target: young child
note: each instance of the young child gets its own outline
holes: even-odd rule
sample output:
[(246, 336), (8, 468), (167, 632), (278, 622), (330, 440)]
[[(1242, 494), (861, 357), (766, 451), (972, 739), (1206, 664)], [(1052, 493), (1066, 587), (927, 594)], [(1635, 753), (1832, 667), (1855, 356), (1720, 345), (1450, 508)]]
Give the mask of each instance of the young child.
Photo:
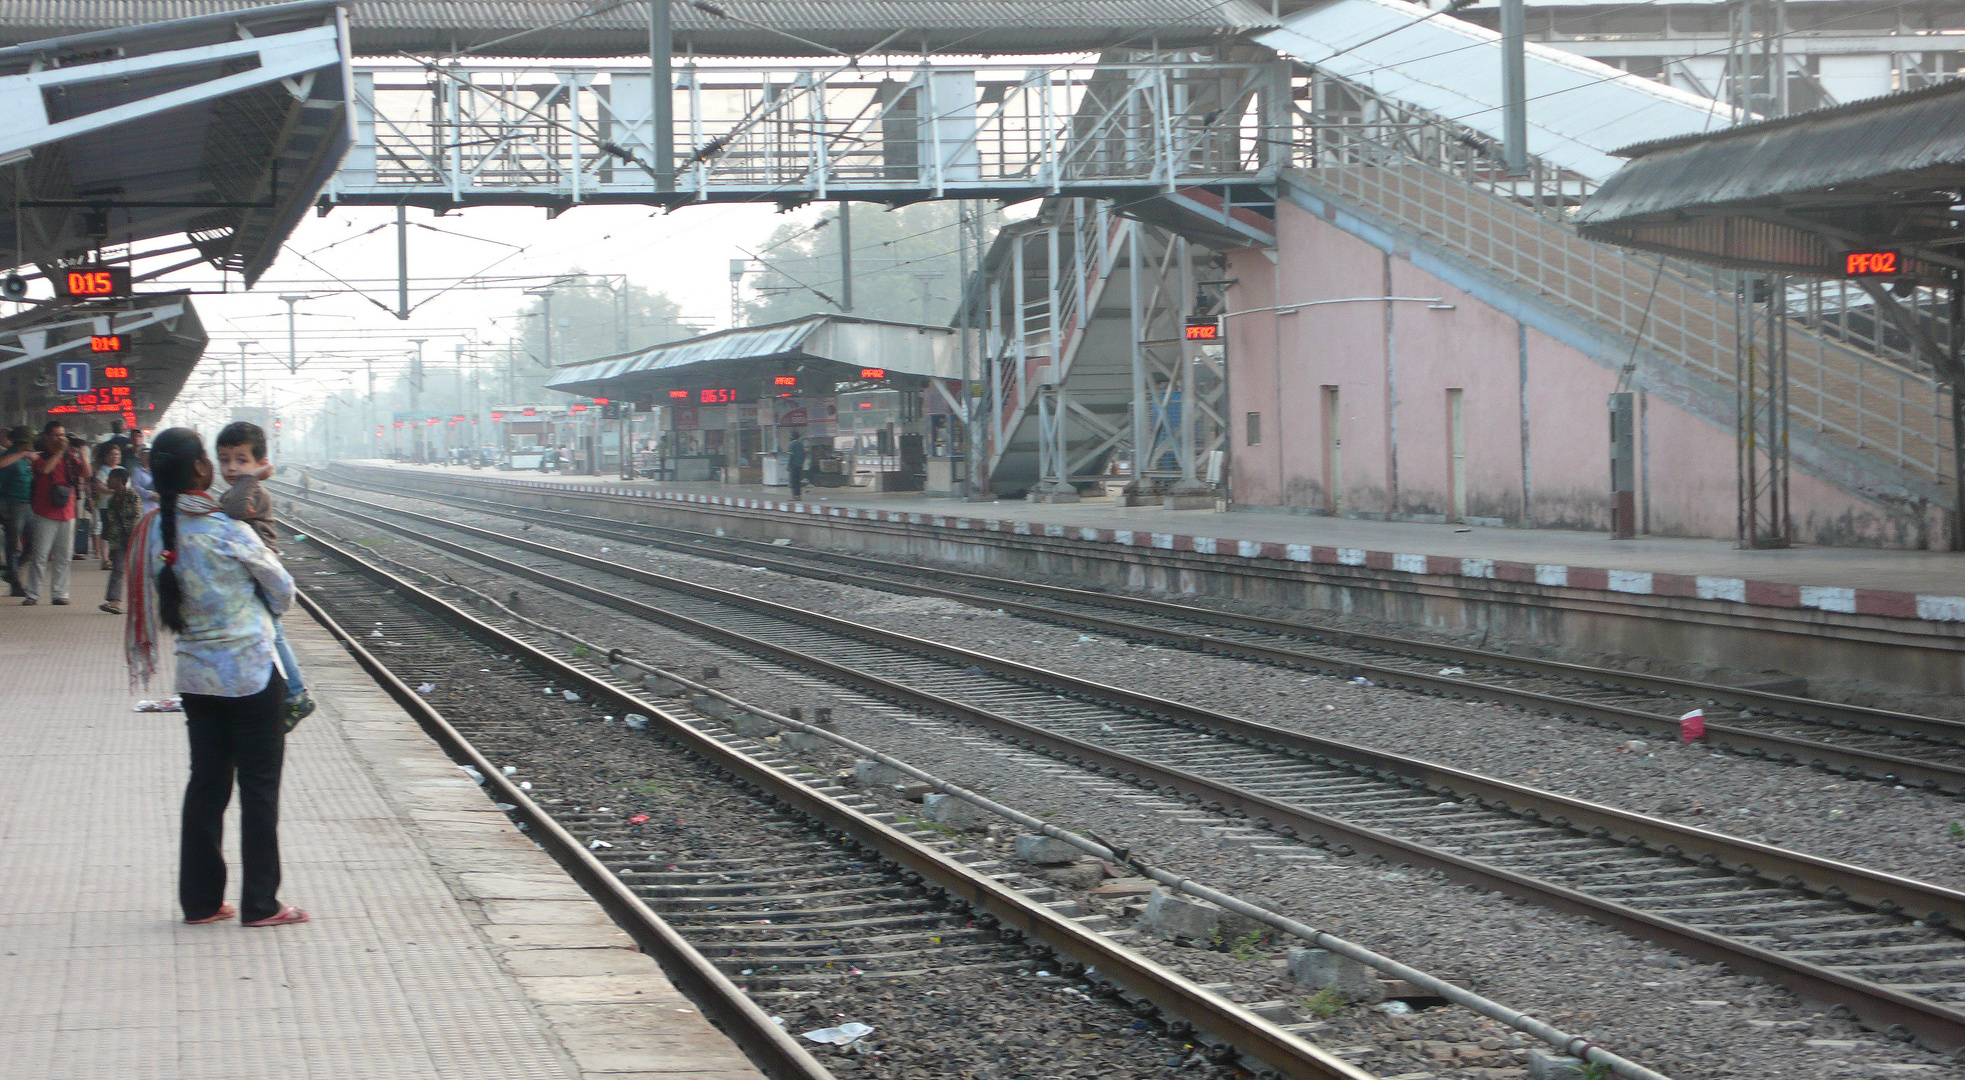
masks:
[(129, 482), (131, 473), (122, 467), (111, 467), (107, 472), (106, 484), (108, 492), (100, 512), (102, 540), (107, 548), (110, 570), (102, 611), (118, 615), (122, 614), (121, 603), (128, 549), (137, 523), (142, 513), (141, 500)]
[[(258, 481), (272, 476), (272, 467), (267, 457), (267, 441), (263, 429), (249, 422), (237, 421), (223, 428), (215, 441), (219, 470), (229, 486), (220, 500), (220, 508), (229, 518), (247, 525), (259, 535), (269, 549), (277, 554), (277, 536), (273, 527), (271, 500)], [(275, 649), (287, 681), (287, 724), (289, 728), (314, 710), (315, 705), (307, 694), (300, 670), (277, 619), (275, 625)]]

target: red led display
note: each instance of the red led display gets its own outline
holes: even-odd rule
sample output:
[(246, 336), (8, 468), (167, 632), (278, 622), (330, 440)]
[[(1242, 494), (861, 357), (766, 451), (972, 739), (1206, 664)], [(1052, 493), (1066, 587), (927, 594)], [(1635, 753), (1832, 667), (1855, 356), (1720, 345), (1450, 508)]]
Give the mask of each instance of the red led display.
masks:
[(106, 366), (103, 371), (104, 379), (109, 380), (126, 380), (130, 378), (130, 369), (126, 366)]
[(90, 352), (100, 354), (119, 354), (127, 350), (127, 340), (123, 335), (112, 334), (110, 335), (92, 335), (90, 339)]
[(1189, 341), (1213, 341), (1219, 339), (1220, 329), (1219, 320), (1210, 318), (1188, 318), (1185, 323), (1185, 339)]
[(671, 400), (685, 400), (689, 398), (690, 392), (686, 390), (673, 390), (668, 393)]
[(860, 372), (860, 378), (870, 380), (879, 380), (887, 378), (887, 371), (883, 368), (862, 368)]
[(698, 403), (703, 404), (724, 404), (736, 402), (737, 396), (734, 389), (726, 388), (716, 388), (699, 390)]
[(128, 267), (75, 267), (54, 276), (58, 294), (66, 298), (94, 298), (127, 296), (131, 294), (131, 275)]
[(1894, 251), (1845, 252), (1845, 275), (1855, 277), (1886, 276), (1900, 274), (1901, 261), (1899, 253)]
[(774, 378), (774, 385), (780, 387), (795, 387), (798, 379), (794, 376), (778, 376)]

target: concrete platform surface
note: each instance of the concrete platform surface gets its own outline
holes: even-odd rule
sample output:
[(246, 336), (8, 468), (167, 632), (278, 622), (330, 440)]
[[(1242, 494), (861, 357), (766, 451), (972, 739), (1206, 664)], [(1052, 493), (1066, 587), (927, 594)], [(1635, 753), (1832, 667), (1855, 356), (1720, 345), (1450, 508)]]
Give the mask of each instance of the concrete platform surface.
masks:
[(788, 488), (664, 482), (376, 462), (361, 463), (461, 479), (564, 485), (690, 501), (721, 501), (789, 512), (857, 515), (932, 527), (1032, 533), (1145, 547), (1369, 567), (1411, 573), (1533, 581), (1539, 584), (1640, 594), (1671, 595), (1945, 622), (1965, 622), (1965, 553), (1801, 546), (1785, 550), (1742, 550), (1725, 541), (1656, 537), (1617, 541), (1605, 533), (1362, 520), (1314, 515), (1125, 507), (1108, 498), (1056, 504), (1010, 500), (981, 503), (853, 488), (807, 488), (803, 502), (792, 504)]
[[(498, 1077), (502, 1080), (752, 1080), (760, 1076), (537, 846), (524, 837), (302, 610), (288, 615), (287, 631), (321, 708), (289, 737), (282, 804), (283, 898), (314, 915), (308, 925), (247, 929), (236, 921), (187, 927), (174, 901), (179, 807), (187, 760), (181, 713), (133, 713), (135, 699), (170, 695), (168, 680), (141, 695), (129, 691), (121, 651), (122, 618), (97, 611), (105, 574), (78, 561), (71, 607), (0, 600), (0, 723), (8, 747), (6, 800), (0, 804), (0, 1050), (0, 1074), (19, 1080), (220, 1080)], [(234, 902), (238, 879), (235, 810), (228, 825)]]

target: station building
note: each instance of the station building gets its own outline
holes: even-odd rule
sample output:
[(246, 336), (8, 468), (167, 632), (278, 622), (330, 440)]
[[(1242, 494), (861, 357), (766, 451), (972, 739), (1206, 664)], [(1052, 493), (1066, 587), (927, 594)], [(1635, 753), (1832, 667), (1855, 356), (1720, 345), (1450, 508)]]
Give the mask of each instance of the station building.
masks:
[(622, 417), (641, 416), (652, 445), (647, 473), (662, 479), (772, 485), (789, 484), (786, 449), (794, 432), (806, 436), (806, 473), (812, 486), (868, 486), (881, 490), (954, 494), (963, 477), (962, 370), (953, 329), (837, 315), (815, 315), (791, 321), (730, 330), (566, 366), (549, 385), (550, 389), (633, 406)]

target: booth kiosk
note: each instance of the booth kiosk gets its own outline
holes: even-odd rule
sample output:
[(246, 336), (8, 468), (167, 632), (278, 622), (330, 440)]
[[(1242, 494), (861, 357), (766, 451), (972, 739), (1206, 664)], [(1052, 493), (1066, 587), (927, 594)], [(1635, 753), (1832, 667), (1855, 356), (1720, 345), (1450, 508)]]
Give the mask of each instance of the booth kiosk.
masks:
[(816, 315), (793, 321), (721, 332), (567, 366), (549, 389), (631, 403), (661, 417), (652, 474), (679, 481), (717, 481), (733, 485), (788, 486), (790, 479), (786, 450), (795, 431), (806, 436), (805, 482), (811, 487), (862, 486), (885, 490), (954, 494), (961, 454), (960, 363), (953, 329), (834, 315)]

